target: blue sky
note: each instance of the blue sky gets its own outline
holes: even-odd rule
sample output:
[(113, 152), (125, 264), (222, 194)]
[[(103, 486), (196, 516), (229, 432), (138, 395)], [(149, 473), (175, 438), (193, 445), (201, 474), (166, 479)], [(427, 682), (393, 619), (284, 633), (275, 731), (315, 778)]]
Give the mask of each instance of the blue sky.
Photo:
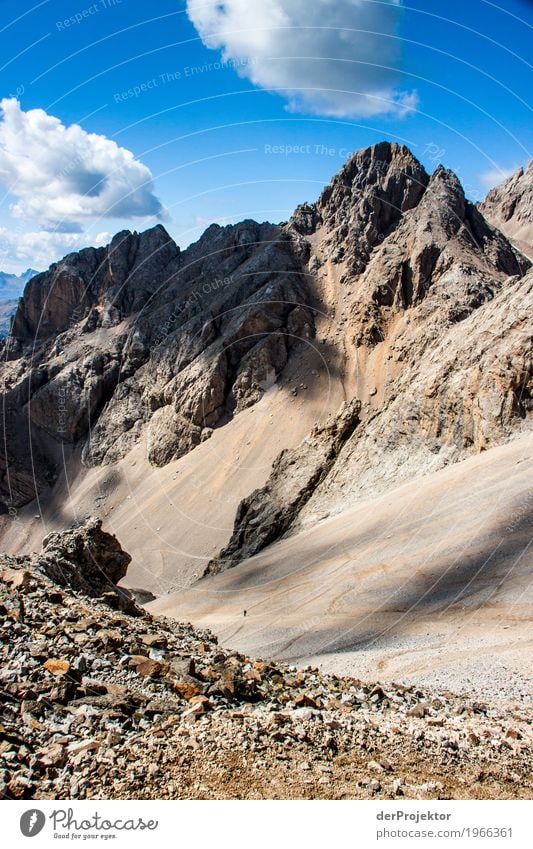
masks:
[(15, 273), (31, 265), (39, 268), (84, 244), (102, 244), (119, 229), (144, 229), (161, 220), (182, 247), (197, 237), (212, 220), (224, 223), (247, 218), (284, 221), (299, 202), (314, 199), (352, 151), (383, 139), (405, 142), (430, 171), (441, 161), (458, 173), (470, 197), (479, 200), (490, 186), (530, 159), (533, 142), (531, 115), (531, 64), (532, 2), (397, 0), (196, 0), (145, 2), (138, 0), (2, 0), (0, 24), (3, 111), (0, 120), (0, 269)]

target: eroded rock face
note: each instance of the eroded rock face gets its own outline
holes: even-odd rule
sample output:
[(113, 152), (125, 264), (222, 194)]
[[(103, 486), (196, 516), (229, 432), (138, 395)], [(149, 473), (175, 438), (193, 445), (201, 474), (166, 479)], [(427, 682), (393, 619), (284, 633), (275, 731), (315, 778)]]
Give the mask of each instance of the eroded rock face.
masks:
[(261, 398), (265, 390), (275, 382), (298, 341), (313, 336), (313, 315), (307, 307), (310, 297), (304, 274), (307, 247), (301, 238), (272, 225), (246, 221), (234, 227), (211, 227), (198, 242), (182, 254), (161, 226), (142, 234), (120, 232), (107, 248), (74, 253), (29, 283), (14, 322), (11, 338), (4, 343), (7, 450), (0, 490), (5, 509), (21, 506), (54, 481), (61, 444), (83, 445), (83, 461), (87, 466), (119, 461), (145, 435), (148, 461), (159, 466), (183, 455), (210, 436), (211, 430)]
[(96, 315), (92, 320), (93, 326), (110, 326), (145, 305), (158, 288), (166, 286), (179, 267), (179, 249), (162, 226), (158, 226), (141, 234), (124, 231), (117, 234), (107, 248), (88, 248), (69, 255), (29, 281), (14, 319), (12, 337), (23, 344), (54, 337), (76, 326), (96, 309)]
[[(210, 434), (212, 428), (258, 400), (284, 367), (290, 352), (299, 339), (309, 338), (313, 332), (312, 314), (305, 306), (309, 299), (304, 283), (300, 246), (275, 227), (249, 222), (237, 228), (215, 228), (203, 247), (195, 246), (180, 275), (188, 285), (189, 295), (178, 303), (175, 314), (165, 312), (168, 328), (162, 338), (158, 319), (161, 309), (143, 311), (136, 320), (134, 334), (146, 348), (146, 360), (137, 368), (122, 368), (123, 379), (99, 418), (84, 451), (84, 460), (88, 464), (113, 462), (125, 454), (146, 429), (149, 462), (162, 465), (185, 454)], [(117, 432), (123, 437), (118, 445)]]
[(13, 573), (7, 577), (24, 580), (28, 570), (40, 573), (58, 585), (99, 600), (111, 607), (136, 616), (141, 615), (142, 611), (136, 604), (134, 595), (128, 590), (116, 586), (125, 575), (132, 558), (122, 547), (115, 536), (103, 530), (101, 520), (92, 517), (84, 525), (68, 530), (51, 533), (43, 539), (42, 551), (14, 557), (4, 556), (0, 565), (9, 566)]
[[(413, 317), (408, 323), (402, 322), (382, 344), (390, 374), (379, 386), (376, 394), (363, 404), (361, 424), (344, 446), (336, 464), (305, 505), (294, 525), (312, 523), (320, 514), (337, 512), (366, 497), (383, 492), (395, 484), (436, 470), (464, 458), (470, 453), (488, 450), (531, 427), (533, 381), (530, 316), (533, 305), (533, 275), (531, 271), (522, 278), (509, 278), (494, 295), (461, 322), (454, 322), (433, 308), (429, 320), (419, 327)], [(455, 280), (449, 273), (443, 282), (449, 286)]]

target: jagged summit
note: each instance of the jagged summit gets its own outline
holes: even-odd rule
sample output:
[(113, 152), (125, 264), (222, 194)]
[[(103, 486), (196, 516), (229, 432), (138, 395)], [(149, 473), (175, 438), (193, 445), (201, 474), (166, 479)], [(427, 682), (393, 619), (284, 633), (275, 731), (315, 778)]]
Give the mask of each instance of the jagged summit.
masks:
[(304, 204), (297, 209), (290, 223), (296, 231), (305, 235), (312, 235), (319, 226), (328, 230), (328, 242), (333, 260), (346, 260), (354, 271), (362, 271), (372, 249), (390, 234), (405, 212), (417, 205), (430, 179), (423, 167), (406, 147), (393, 143), (384, 142), (354, 153), (322, 193), (315, 205)]

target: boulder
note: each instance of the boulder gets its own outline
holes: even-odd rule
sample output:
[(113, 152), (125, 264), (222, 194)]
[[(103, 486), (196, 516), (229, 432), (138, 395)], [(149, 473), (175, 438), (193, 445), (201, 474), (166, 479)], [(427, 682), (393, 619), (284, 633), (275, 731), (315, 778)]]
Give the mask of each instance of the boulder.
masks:
[(44, 538), (41, 553), (35, 557), (34, 561), (37, 568), (55, 582), (95, 597), (111, 592), (128, 595), (126, 591), (117, 589), (116, 585), (126, 574), (131, 558), (122, 548), (115, 536), (103, 530), (101, 520), (92, 518), (84, 525), (71, 530), (51, 533)]

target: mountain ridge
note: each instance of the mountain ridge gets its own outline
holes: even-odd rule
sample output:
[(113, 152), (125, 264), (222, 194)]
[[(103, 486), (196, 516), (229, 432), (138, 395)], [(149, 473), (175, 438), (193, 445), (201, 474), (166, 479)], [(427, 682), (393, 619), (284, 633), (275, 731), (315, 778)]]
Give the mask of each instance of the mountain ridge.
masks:
[[(9, 451), (0, 480), (4, 510), (20, 517), (21, 527), (4, 523), (3, 535), (9, 546), (27, 545), (37, 534), (28, 502), (37, 494), (53, 529), (63, 527), (72, 508), (84, 516), (102, 512), (109, 522), (120, 515), (121, 538), (132, 553), (131, 579), (153, 592), (195, 579), (229, 542), (233, 534), (272, 540), (268, 505), (251, 533), (239, 521), (239, 502), (266, 486), (279, 491), (274, 476), (280, 451), (297, 449), (305, 467), (306, 438), (317, 425), (324, 441), (316, 450), (336, 460), (310, 476), (311, 488), (279, 522), (284, 535), (330, 511), (343, 510), (360, 498), (505, 442), (529, 427), (531, 376), (527, 307), (531, 300), (530, 262), (467, 200), (456, 176), (441, 166), (430, 176), (403, 145), (383, 143), (354, 153), (314, 204), (301, 204), (285, 226), (247, 221), (235, 225), (210, 227), (197, 242), (181, 252), (161, 225), (143, 233), (118, 233), (108, 247), (73, 253), (29, 283), (4, 350), (5, 409)], [(347, 402), (357, 405), (358, 423), (333, 450), (325, 423)], [(133, 493), (144, 486), (142, 478), (166, 482), (128, 517), (122, 480), (135, 479)], [(150, 530), (148, 546), (142, 531), (143, 511), (165, 530)], [(202, 487), (214, 493), (214, 501), (196, 495)], [(66, 476), (71, 468), (76, 483), (73, 490)], [(290, 488), (291, 465), (282, 472)], [(183, 505), (177, 518), (174, 497)]]

